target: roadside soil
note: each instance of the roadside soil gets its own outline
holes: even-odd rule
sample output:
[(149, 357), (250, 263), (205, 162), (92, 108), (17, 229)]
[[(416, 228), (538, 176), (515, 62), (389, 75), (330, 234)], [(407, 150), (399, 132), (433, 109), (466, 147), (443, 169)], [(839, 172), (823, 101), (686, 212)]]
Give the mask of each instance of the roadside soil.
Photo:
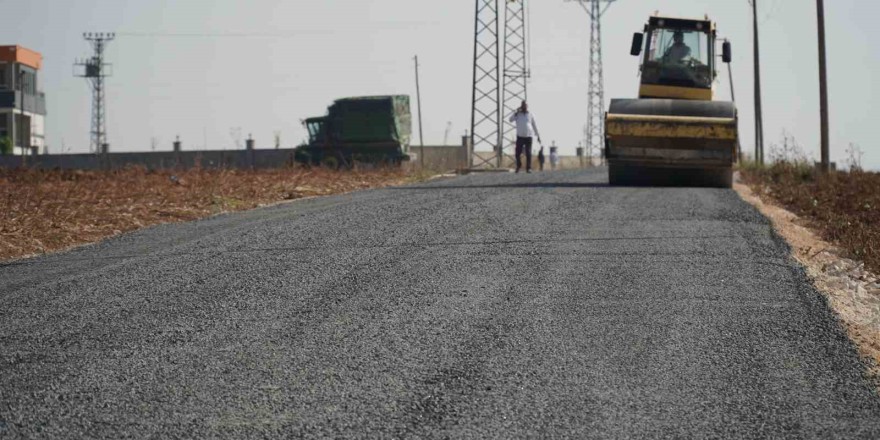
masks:
[(92, 171), (0, 169), (0, 261), (8, 260), (57, 251), (83, 244), (95, 242), (123, 233), (161, 223), (189, 221), (221, 213), (245, 210), (269, 204), (309, 197), (343, 193), (357, 190), (395, 185), (421, 180), (425, 177), (398, 169), (385, 169), (338, 171), (318, 168), (310, 169), (297, 168), (265, 170), (198, 169), (149, 171), (139, 167), (111, 171)]
[(816, 173), (812, 166), (793, 162), (781, 162), (765, 168), (746, 169), (742, 173), (743, 180), (764, 200), (770, 200), (797, 215), (823, 239), (836, 245), (845, 252), (847, 257), (864, 262), (867, 268), (875, 273), (880, 273), (880, 173), (858, 171), (848, 172), (837, 171), (826, 174)]
[[(791, 245), (793, 257), (802, 264), (817, 289), (826, 296), (829, 305), (834, 311), (859, 349), (860, 353), (871, 365), (869, 375), (880, 388), (880, 276), (866, 268), (866, 264), (858, 259), (852, 249), (826, 240), (823, 236), (835, 236), (836, 232), (830, 231), (826, 224), (828, 217), (839, 218), (841, 214), (810, 215), (813, 211), (806, 209), (806, 215), (797, 215), (782, 206), (798, 206), (796, 202), (783, 203), (777, 198), (779, 194), (811, 194), (803, 187), (782, 189), (745, 174), (744, 183), (735, 183), (735, 189), (744, 200), (752, 204), (771, 220), (776, 230)], [(880, 225), (876, 223), (850, 233), (870, 237)], [(876, 243), (861, 243), (859, 249), (876, 249)], [(858, 193), (840, 195), (841, 198), (858, 197)], [(873, 194), (864, 194), (865, 198), (870, 198)], [(847, 204), (839, 201), (835, 204)]]

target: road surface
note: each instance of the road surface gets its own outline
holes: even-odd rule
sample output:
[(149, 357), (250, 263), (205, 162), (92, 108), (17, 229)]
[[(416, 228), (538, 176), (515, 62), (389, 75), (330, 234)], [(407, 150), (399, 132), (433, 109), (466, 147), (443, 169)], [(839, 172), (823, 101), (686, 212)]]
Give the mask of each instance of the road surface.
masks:
[(308, 437), (459, 438), (828, 437), (880, 438), (880, 398), (866, 378), (857, 353), (768, 222), (730, 190), (682, 188), (609, 188), (604, 169), (524, 175), (474, 175), (430, 183), (309, 200), (185, 224), (156, 227), (70, 252), (0, 266), (0, 438), (189, 438)]

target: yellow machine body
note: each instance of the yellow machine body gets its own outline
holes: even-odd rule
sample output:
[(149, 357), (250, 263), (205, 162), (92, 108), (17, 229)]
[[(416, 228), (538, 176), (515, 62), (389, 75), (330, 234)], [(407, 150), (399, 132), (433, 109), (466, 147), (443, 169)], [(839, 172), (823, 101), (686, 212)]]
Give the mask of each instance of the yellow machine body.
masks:
[[(732, 168), (737, 158), (738, 130), (737, 112), (733, 103), (713, 101), (713, 85), (715, 77), (715, 25), (709, 20), (694, 20), (654, 16), (644, 28), (649, 40), (641, 47), (641, 37), (634, 41), (633, 52), (644, 50), (639, 99), (613, 99), (605, 118), (606, 154), (612, 184), (644, 183), (653, 184), (663, 180), (686, 185), (707, 183), (713, 186), (729, 186), (732, 182)], [(729, 46), (725, 46), (725, 58), (729, 57)]]

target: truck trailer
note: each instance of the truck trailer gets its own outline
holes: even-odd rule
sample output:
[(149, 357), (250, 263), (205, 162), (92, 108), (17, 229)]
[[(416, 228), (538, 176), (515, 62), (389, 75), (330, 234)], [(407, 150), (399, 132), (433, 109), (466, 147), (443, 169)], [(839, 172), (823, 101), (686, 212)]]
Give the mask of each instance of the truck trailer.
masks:
[(326, 116), (309, 118), (302, 121), (309, 133), (309, 143), (296, 148), (295, 159), (299, 163), (332, 167), (350, 167), (357, 163), (399, 165), (403, 162), (411, 160), (410, 145), (412, 126), (409, 95), (393, 95), (391, 96), (374, 96), (346, 98), (337, 100), (329, 107)]

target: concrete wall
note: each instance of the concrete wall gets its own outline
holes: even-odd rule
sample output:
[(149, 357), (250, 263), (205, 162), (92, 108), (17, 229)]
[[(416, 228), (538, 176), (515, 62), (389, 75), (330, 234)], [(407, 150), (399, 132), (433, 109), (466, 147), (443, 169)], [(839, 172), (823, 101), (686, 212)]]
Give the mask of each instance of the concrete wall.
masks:
[[(468, 164), (467, 150), (461, 146), (424, 146), (424, 160), (425, 168), (436, 171), (453, 171), (467, 168)], [(422, 165), (421, 158), (422, 150), (419, 146), (412, 147), (411, 145), (410, 150), (415, 156), (410, 166), (416, 169)]]
[[(127, 166), (141, 166), (151, 169), (173, 168), (178, 167), (190, 168), (197, 164), (204, 168), (222, 167), (237, 168), (274, 168), (294, 165), (294, 149), (256, 149), (252, 150), (159, 152), (118, 152), (107, 154), (106, 159), (94, 154), (71, 154), (30, 156), (25, 159), (28, 167), (51, 169), (55, 168), (88, 170), (107, 168), (119, 168)], [(450, 171), (465, 168), (467, 163), (466, 151), (463, 147), (447, 146), (426, 146), (424, 150), (425, 158), (425, 168), (437, 171)], [(0, 167), (20, 167), (23, 159), (19, 156), (0, 156)], [(415, 147), (410, 150), (416, 157), (408, 166), (418, 168), (421, 164), (419, 147)]]
[[(269, 168), (289, 166), (293, 164), (293, 149), (281, 149), (277, 150), (259, 150), (157, 152), (111, 153), (104, 158), (93, 154), (73, 154), (28, 156), (25, 163), (30, 167), (49, 169), (56, 168), (89, 170), (107, 168), (119, 168), (127, 166), (141, 166), (151, 169), (156, 169), (180, 167), (188, 168), (197, 165), (206, 168), (220, 167), (241, 168)], [(22, 157), (0, 157), (0, 167), (16, 167), (22, 165)]]

